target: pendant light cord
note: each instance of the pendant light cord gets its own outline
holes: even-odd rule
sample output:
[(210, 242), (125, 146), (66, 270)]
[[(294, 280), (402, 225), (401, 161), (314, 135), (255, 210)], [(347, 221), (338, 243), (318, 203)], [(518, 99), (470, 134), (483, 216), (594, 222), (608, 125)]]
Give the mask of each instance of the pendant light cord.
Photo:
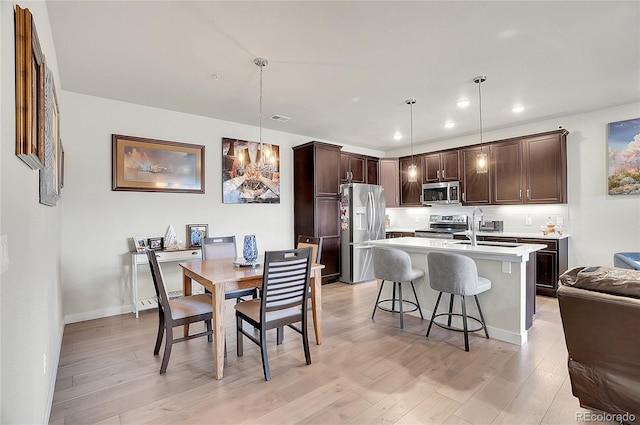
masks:
[(481, 79), (478, 83), (479, 97), (479, 110), (480, 130), (481, 154), (482, 152), (483, 154), (483, 132), (482, 121), (483, 123), (482, 116), (482, 104), (481, 89), (481, 85), (482, 81)]
[(263, 104), (263, 70), (264, 64), (260, 64), (260, 83), (259, 92), (260, 96), (259, 107), (259, 122), (260, 128), (259, 135), (259, 139), (261, 146), (261, 150), (262, 148), (262, 126)]
[(411, 114), (410, 121), (410, 138), (411, 150), (412, 164), (413, 162), (413, 104), (416, 102), (412, 102), (410, 105)]

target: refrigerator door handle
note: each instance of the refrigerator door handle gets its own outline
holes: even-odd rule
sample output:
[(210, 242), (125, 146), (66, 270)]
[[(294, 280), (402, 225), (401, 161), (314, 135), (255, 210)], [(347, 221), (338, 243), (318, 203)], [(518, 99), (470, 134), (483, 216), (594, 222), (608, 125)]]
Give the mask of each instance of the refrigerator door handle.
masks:
[(374, 193), (370, 192), (368, 194), (371, 207), (370, 209), (369, 226), (369, 238), (370, 240), (374, 229), (375, 209), (375, 204), (373, 194)]

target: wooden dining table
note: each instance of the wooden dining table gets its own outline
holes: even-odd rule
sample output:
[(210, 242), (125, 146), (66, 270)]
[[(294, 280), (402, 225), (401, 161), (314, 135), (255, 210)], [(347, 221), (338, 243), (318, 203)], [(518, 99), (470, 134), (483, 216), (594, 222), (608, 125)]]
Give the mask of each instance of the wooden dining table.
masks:
[[(235, 290), (262, 286), (263, 266), (259, 265), (255, 267), (238, 267), (234, 265), (234, 259), (217, 259), (178, 263), (183, 270), (183, 294), (187, 296), (192, 294), (192, 281), (194, 280), (211, 292), (212, 298), (213, 326), (214, 360), (216, 368), (216, 379), (222, 379), (224, 366), (225, 338), (225, 292)], [(311, 301), (315, 338), (318, 345), (322, 344), (322, 315), (321, 292), (321, 271), (325, 265), (313, 263), (311, 269)], [(185, 337), (189, 333), (189, 325), (185, 325), (184, 329)]]

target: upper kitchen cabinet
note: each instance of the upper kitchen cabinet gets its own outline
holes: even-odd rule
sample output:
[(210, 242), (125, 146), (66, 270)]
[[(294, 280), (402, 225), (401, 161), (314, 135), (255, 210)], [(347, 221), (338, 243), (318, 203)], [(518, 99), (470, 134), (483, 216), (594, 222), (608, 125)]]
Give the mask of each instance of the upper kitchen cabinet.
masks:
[[(412, 156), (399, 159), (400, 177), (400, 206), (417, 206), (421, 205), (422, 179), (422, 165), (423, 163), (422, 156)], [(408, 171), (409, 166), (413, 164), (417, 165), (417, 182), (409, 182)]]
[(491, 144), (491, 168), (493, 184), (492, 189), (492, 203), (497, 205), (561, 203), (567, 203), (566, 188), (567, 173), (566, 166), (566, 129), (527, 137), (499, 142)]
[(368, 157), (366, 162), (367, 176), (366, 183), (376, 185), (380, 184), (379, 173), (379, 162), (378, 158)]
[(489, 172), (485, 173), (477, 173), (477, 167), (476, 169), (477, 155), (481, 152), (480, 146), (460, 149), (461, 169), (460, 177), (462, 189), (462, 200), (465, 205), (487, 205), (491, 203), (490, 179), (492, 162), (492, 151), (489, 146), (483, 146), (482, 152), (487, 154), (489, 161)]
[(567, 163), (566, 140), (569, 131), (561, 130), (550, 133), (530, 137), (523, 140), (523, 150), (526, 191), (526, 203), (567, 203)]
[(380, 185), (384, 188), (385, 194), (386, 207), (395, 207), (400, 205), (399, 192), (399, 163), (398, 159), (381, 159), (379, 164), (380, 176)]
[(453, 181), (460, 180), (459, 163), (459, 150), (451, 150), (449, 151), (431, 153), (424, 155), (423, 168), (423, 182), (428, 183), (432, 182)]
[(344, 152), (342, 152), (340, 156), (340, 183), (366, 183), (367, 173), (367, 159), (365, 156)]

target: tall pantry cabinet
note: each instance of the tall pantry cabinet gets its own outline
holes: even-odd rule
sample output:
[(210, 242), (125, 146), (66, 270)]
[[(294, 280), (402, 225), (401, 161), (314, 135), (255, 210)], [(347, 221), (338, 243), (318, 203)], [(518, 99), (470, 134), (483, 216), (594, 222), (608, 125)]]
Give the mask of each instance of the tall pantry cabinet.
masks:
[(299, 235), (323, 237), (321, 263), (326, 266), (322, 271), (322, 282), (326, 283), (336, 281), (340, 274), (340, 242), (339, 197), (341, 152), (341, 146), (318, 142), (311, 142), (293, 147), (294, 161), (294, 247)]

